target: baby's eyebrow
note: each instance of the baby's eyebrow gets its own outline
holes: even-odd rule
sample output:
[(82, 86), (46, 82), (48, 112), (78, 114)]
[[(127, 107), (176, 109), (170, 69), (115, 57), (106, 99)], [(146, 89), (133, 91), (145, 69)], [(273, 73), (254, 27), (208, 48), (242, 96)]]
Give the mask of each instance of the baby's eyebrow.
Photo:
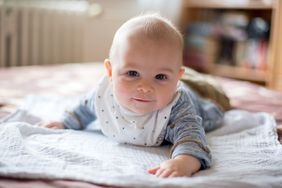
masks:
[(123, 68), (130, 69), (138, 69), (138, 65), (137, 67), (136, 63), (128, 62), (130, 63), (125, 63), (127, 64), (123, 66)]
[(174, 72), (173, 69), (169, 68), (162, 68), (158, 71), (160, 72), (173, 73)]

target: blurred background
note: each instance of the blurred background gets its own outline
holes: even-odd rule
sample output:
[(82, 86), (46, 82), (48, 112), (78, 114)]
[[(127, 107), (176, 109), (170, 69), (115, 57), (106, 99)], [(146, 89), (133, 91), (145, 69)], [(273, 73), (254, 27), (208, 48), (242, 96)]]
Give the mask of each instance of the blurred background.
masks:
[(184, 55), (183, 59), (184, 65), (189, 66), (199, 71), (215, 75), (255, 82), (276, 89), (282, 90), (282, 41), (278, 34), (282, 31), (281, 16), (282, 4), (280, 0), (150, 0), (0, 0), (0, 68), (31, 65), (44, 65), (70, 63), (100, 62), (107, 58), (113, 36), (118, 27), (129, 18), (146, 12), (157, 12), (171, 20), (179, 28), (183, 35), (185, 43)]
[(148, 0), (6, 0), (1, 2), (0, 16), (1, 28), (1, 53), (0, 66), (7, 66), (31, 65), (40, 64), (53, 64), (62, 63), (102, 61), (108, 57), (108, 53), (112, 38), (115, 32), (120, 25), (128, 19), (141, 13), (150, 11), (153, 12), (157, 11), (176, 22), (179, 20), (180, 0), (156, 0), (152, 1)]

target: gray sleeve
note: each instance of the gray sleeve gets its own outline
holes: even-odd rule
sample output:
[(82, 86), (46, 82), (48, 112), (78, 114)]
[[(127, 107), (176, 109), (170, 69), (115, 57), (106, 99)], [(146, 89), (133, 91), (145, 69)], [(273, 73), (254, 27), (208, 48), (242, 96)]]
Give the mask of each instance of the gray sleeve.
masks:
[(80, 98), (76, 103), (70, 110), (66, 110), (62, 118), (62, 121), (65, 127), (66, 128), (79, 130), (81, 129), (85, 129), (90, 123), (96, 119), (96, 115), (94, 105), (95, 95), (95, 91), (93, 90), (86, 95)]
[(197, 111), (194, 102), (187, 92), (181, 91), (181, 95), (175, 106), (172, 109), (172, 110), (166, 134), (165, 139), (173, 144), (171, 152), (171, 157), (174, 158), (179, 155), (184, 154), (191, 155), (195, 157), (200, 161), (202, 170), (211, 166), (211, 155), (206, 138), (204, 129), (202, 125), (202, 119), (199, 115)]

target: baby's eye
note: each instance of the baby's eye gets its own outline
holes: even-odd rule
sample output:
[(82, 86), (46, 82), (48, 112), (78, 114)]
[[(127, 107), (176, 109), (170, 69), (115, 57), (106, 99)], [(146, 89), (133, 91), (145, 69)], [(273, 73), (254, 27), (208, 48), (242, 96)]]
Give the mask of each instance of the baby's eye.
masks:
[(158, 80), (167, 80), (169, 78), (165, 75), (163, 74), (159, 74), (154, 77)]
[(139, 75), (140, 74), (136, 71), (128, 71), (126, 74), (130, 77), (138, 77)]

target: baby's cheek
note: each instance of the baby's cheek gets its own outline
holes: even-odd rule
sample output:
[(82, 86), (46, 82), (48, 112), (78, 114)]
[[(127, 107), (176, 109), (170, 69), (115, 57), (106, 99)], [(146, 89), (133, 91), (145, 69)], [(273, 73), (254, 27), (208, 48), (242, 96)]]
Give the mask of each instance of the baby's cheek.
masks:
[(170, 103), (173, 99), (173, 98), (175, 95), (176, 91), (174, 92), (173, 93), (174, 89), (175, 88), (170, 88), (170, 90), (161, 90), (163, 91), (159, 90), (159, 91), (157, 95), (158, 95), (158, 99), (159, 103), (158, 101), (159, 104), (157, 105), (161, 108), (164, 107)]
[(119, 83), (115, 85), (114, 90), (114, 94), (120, 101), (121, 102), (122, 102), (128, 98), (129, 98), (129, 97), (132, 92), (130, 88), (129, 86), (128, 88), (128, 85), (124, 83), (125, 84), (121, 83)]
[(129, 86), (125, 83), (120, 83), (116, 85), (116, 92), (117, 92), (121, 95), (126, 95), (131, 92), (131, 90)]

